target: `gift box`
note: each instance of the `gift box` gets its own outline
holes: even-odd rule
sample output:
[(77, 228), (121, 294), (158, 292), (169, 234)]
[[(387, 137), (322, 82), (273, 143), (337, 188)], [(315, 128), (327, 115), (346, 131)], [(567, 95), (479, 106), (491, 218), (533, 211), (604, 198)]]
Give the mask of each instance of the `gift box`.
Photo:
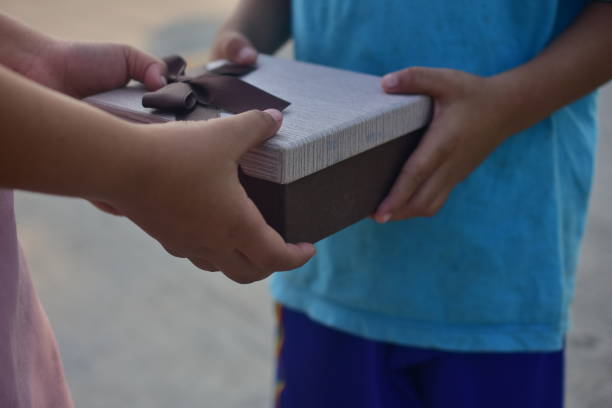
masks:
[[(388, 95), (382, 91), (379, 77), (269, 56), (260, 55), (256, 67), (238, 79), (289, 103), (275, 106), (273, 102), (259, 108), (275, 107), (285, 108), (283, 124), (277, 135), (246, 154), (240, 162), (240, 179), (247, 193), (261, 211), (266, 221), (289, 242), (315, 242), (340, 230), (373, 213), (392, 185), (404, 162), (417, 145), (431, 114), (431, 100), (422, 95)], [(144, 107), (142, 103), (145, 90), (142, 86), (133, 85), (86, 98), (87, 102), (123, 118), (138, 122), (156, 123), (195, 118), (187, 115)], [(215, 101), (223, 98), (210, 98), (202, 112), (205, 120), (210, 112), (223, 116), (233, 114), (215, 106)], [(237, 94), (223, 95), (230, 99), (230, 104), (238, 102), (249, 108), (248, 98)], [(208, 66), (209, 72), (225, 65), (222, 61)], [(191, 78), (205, 71), (202, 66), (190, 72)], [(218, 82), (223, 93), (224, 82)], [(185, 97), (187, 106), (192, 101)]]

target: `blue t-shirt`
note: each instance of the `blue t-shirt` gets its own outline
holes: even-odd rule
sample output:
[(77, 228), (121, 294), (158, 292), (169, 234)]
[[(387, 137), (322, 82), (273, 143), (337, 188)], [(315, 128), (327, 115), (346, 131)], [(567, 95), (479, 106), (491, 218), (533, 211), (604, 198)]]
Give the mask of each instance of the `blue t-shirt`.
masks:
[[(596, 141), (595, 95), (589, 95), (561, 109), (538, 124), (506, 140), (468, 178), (456, 187), (443, 209), (434, 217), (378, 224), (368, 218), (319, 243), (316, 258), (297, 271), (276, 275), (272, 282), (272, 296), (285, 305), (308, 313), (314, 320), (366, 338), (406, 345), (451, 350), (486, 351), (556, 350), (562, 346), (574, 284), (574, 276), (591, 187)], [(292, 18), (296, 57), (301, 60), (380, 75), (410, 66), (449, 67), (480, 75), (492, 75), (523, 64), (541, 52), (559, 33), (569, 26), (589, 0), (293, 0)]]

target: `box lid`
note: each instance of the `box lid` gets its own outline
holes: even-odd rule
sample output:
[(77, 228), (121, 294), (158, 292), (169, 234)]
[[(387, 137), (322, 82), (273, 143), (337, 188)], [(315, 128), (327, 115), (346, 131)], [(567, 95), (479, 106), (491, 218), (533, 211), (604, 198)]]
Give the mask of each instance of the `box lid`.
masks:
[[(284, 112), (283, 125), (276, 136), (246, 154), (241, 162), (241, 167), (245, 173), (254, 177), (282, 184), (290, 183), (346, 159), (425, 126), (430, 117), (431, 105), (430, 98), (420, 95), (388, 95), (382, 91), (379, 77), (269, 56), (259, 55), (257, 69), (241, 79), (292, 103)], [(84, 100), (123, 118), (144, 122), (164, 122), (176, 120), (174, 115), (155, 111), (142, 107), (141, 100), (145, 91), (142, 86), (131, 86), (88, 97)]]

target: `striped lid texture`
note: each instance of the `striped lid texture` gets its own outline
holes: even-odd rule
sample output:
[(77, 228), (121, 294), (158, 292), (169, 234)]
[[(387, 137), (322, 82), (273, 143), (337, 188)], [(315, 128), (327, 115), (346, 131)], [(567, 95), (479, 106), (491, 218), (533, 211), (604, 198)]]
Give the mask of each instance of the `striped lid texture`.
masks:
[[(269, 56), (260, 55), (257, 69), (241, 79), (292, 103), (284, 112), (283, 125), (277, 135), (244, 156), (240, 164), (244, 172), (254, 177), (282, 184), (287, 184), (314, 173), (334, 164), (425, 126), (431, 114), (431, 102), (429, 98), (421, 95), (387, 95), (382, 91), (379, 77)], [(134, 121), (156, 123), (174, 120), (174, 115), (155, 112), (140, 105), (144, 89), (140, 86), (131, 86), (95, 95), (84, 100), (114, 114)]]

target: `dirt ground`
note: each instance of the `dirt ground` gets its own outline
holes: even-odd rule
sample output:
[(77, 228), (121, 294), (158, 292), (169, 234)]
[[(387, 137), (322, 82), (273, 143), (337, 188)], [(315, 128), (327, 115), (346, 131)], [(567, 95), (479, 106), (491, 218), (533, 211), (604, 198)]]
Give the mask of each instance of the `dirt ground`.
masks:
[[(264, 282), (245, 287), (233, 284), (219, 275), (197, 271), (187, 263), (168, 257), (158, 245), (123, 219), (106, 216), (83, 201), (19, 193), (17, 199), (20, 237), (27, 253), (36, 284), (58, 336), (68, 378), (78, 407), (128, 407), (270, 407), (273, 387), (272, 369), (274, 338), (273, 310)], [(213, 34), (236, 0), (121, 1), (59, 0), (0, 0), (0, 9), (40, 29), (63, 38), (128, 42), (159, 55), (178, 52), (193, 60), (204, 60)], [(612, 406), (612, 252), (609, 247), (612, 237), (612, 186), (609, 181), (612, 165), (607, 159), (612, 156), (612, 85), (602, 91), (601, 116), (601, 140), (595, 189), (578, 278), (577, 295), (573, 310), (574, 324), (568, 339), (567, 400), (569, 408), (602, 408)]]

